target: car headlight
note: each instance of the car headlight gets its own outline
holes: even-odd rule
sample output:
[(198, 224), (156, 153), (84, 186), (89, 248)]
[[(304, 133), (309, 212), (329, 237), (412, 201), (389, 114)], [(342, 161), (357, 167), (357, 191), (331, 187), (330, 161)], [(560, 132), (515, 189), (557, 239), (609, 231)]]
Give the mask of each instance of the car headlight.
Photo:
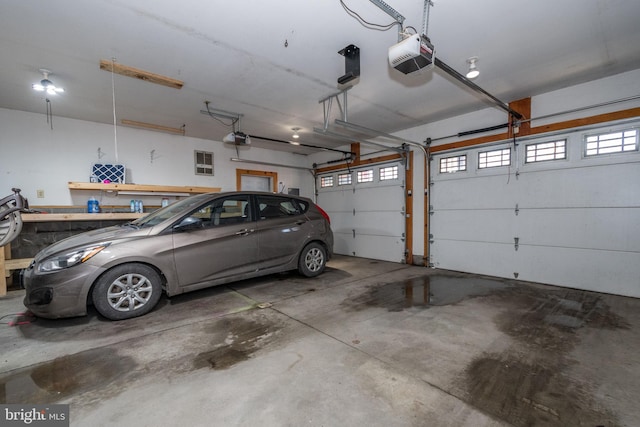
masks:
[(44, 273), (52, 272), (71, 267), (78, 264), (85, 262), (97, 254), (108, 246), (108, 244), (101, 244), (99, 245), (91, 246), (61, 255), (57, 255), (46, 259), (39, 263), (38, 267), (38, 271)]

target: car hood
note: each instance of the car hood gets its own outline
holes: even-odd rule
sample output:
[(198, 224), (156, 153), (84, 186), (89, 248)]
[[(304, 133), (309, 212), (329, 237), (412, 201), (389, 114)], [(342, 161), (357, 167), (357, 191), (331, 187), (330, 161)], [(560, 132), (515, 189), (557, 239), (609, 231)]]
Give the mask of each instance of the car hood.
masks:
[(55, 243), (40, 251), (35, 258), (39, 260), (57, 253), (69, 251), (79, 248), (97, 244), (124, 240), (128, 240), (148, 236), (151, 232), (152, 228), (137, 228), (133, 226), (125, 224), (103, 228), (75, 235)]

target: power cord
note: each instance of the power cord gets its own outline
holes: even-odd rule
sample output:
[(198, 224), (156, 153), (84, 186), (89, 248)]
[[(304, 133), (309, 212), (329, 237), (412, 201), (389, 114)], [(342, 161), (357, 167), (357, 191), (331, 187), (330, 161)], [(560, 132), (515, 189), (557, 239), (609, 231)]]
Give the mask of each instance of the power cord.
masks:
[[(20, 313), (13, 313), (5, 315), (0, 317), (0, 324), (5, 324), (9, 326), (18, 326), (30, 324), (36, 321), (36, 317), (32, 313), (28, 312), (22, 312)], [(16, 316), (18, 319), (7, 321), (2, 320), (10, 316)]]
[(354, 17), (363, 25), (367, 27), (374, 27), (370, 29), (373, 29), (382, 31), (386, 31), (392, 28), (396, 25), (402, 25), (402, 23), (398, 21), (395, 21), (389, 24), (383, 25), (369, 22), (362, 18), (358, 13), (351, 9), (345, 4), (343, 0), (340, 0), (340, 3), (347, 13)]

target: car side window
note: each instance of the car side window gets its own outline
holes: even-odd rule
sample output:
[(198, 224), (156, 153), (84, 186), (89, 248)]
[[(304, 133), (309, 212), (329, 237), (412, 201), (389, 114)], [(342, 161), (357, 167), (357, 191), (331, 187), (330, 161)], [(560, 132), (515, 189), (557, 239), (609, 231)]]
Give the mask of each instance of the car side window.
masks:
[(207, 204), (202, 206), (196, 211), (190, 215), (201, 220), (204, 228), (244, 223), (251, 220), (251, 211), (249, 205), (249, 197), (245, 195), (237, 196), (214, 200)]
[(295, 199), (281, 196), (258, 196), (259, 216), (260, 220), (275, 218), (285, 218), (300, 215), (302, 212), (300, 207)]

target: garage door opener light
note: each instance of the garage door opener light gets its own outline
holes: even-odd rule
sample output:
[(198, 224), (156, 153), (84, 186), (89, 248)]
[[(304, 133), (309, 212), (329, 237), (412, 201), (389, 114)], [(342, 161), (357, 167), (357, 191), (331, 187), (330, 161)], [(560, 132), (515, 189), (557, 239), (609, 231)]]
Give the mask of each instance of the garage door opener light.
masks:
[(466, 77), (469, 79), (474, 79), (478, 77), (480, 73), (476, 66), (476, 62), (478, 61), (478, 57), (474, 56), (467, 59), (467, 63), (469, 64), (469, 69), (467, 73), (466, 72)]

